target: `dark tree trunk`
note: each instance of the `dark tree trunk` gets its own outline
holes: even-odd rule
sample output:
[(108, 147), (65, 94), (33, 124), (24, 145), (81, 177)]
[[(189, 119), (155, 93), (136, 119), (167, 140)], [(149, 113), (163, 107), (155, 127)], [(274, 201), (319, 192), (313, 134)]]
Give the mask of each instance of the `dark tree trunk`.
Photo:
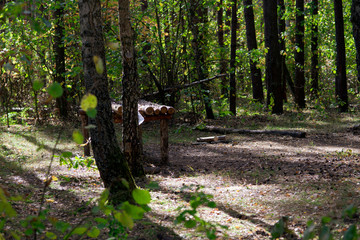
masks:
[(317, 17), (318, 15), (318, 0), (312, 0), (311, 5), (311, 14), (313, 18), (311, 26), (311, 79), (311, 93), (312, 97), (316, 98), (318, 96), (319, 88), (319, 77), (318, 56), (318, 34), (319, 36), (318, 27)]
[(138, 78), (135, 47), (134, 46), (135, 34), (130, 22), (130, 15), (129, 0), (118, 0), (119, 10), (119, 20), (121, 45), (123, 69), (122, 84), (123, 89), (122, 93), (123, 113), (123, 146), (125, 158), (129, 164), (132, 174), (137, 177), (143, 176), (145, 175), (142, 164), (143, 155), (142, 150), (142, 145), (140, 138), (138, 124), (138, 103), (139, 99)]
[(63, 18), (64, 12), (64, 1), (56, 1), (56, 8), (54, 13), (55, 23), (55, 29), (54, 44), (53, 49), (54, 47), (55, 65), (55, 69), (54, 80), (62, 85), (64, 91), (62, 96), (56, 99), (56, 106), (59, 110), (60, 118), (64, 119), (68, 119), (68, 109), (67, 94), (65, 80), (65, 47), (63, 42), (64, 34)]
[[(90, 129), (91, 139), (91, 143), (95, 159), (102, 179), (106, 188), (109, 189), (112, 201), (116, 203), (130, 198), (129, 190), (122, 184), (122, 179), (128, 181), (131, 190), (136, 187), (127, 162), (121, 150), (116, 138), (114, 126), (112, 119), (111, 103), (108, 90), (108, 84), (105, 60), (105, 52), (102, 27), (101, 6), (100, 0), (79, 0), (80, 24), (80, 32), (82, 40), (82, 50), (83, 66), (86, 91), (96, 96), (98, 101), (96, 119), (89, 119), (89, 123), (96, 127)], [(103, 72), (96, 70), (94, 61), (94, 57), (99, 59), (97, 61), (103, 64)]]
[(254, 16), (253, 9), (252, 0), (244, 0), (244, 13), (246, 28), (247, 45), (249, 53), (250, 59), (250, 67), (252, 83), (252, 88), (253, 96), (254, 100), (256, 100), (260, 102), (264, 102), (264, 97), (262, 81), (261, 76), (261, 70), (257, 67), (257, 63), (258, 59), (253, 59), (251, 55), (252, 51), (257, 49), (256, 33), (255, 29)]
[[(224, 33), (223, 8), (223, 0), (220, 0), (219, 5), (219, 9), (217, 13), (217, 17), (218, 33), (217, 31), (218, 38), (218, 42), (220, 50), (219, 52), (220, 60), (220, 74), (224, 74), (227, 72), (227, 68), (226, 51), (224, 40)], [(221, 94), (225, 96), (226, 97), (228, 97), (227, 78), (225, 75), (221, 80)]]
[(266, 74), (267, 96), (267, 105), (271, 110), (273, 114), (283, 114), (283, 93), (281, 67), (281, 58), (279, 50), (279, 45), (277, 17), (277, 2), (273, 0), (263, 0), (263, 8), (265, 27), (265, 45), (268, 51), (266, 55)]
[[(351, 14), (351, 21), (353, 25), (353, 34), (356, 50), (357, 54), (356, 52), (357, 73), (358, 83), (360, 85), (360, 0), (354, 0), (352, 1)], [(360, 90), (360, 86), (358, 88), (358, 93)]]
[(295, 42), (295, 54), (294, 52), (295, 58), (295, 98), (296, 102), (299, 108), (305, 108), (305, 86), (304, 63), (304, 0), (296, 0), (296, 19)]
[(278, 28), (279, 40), (279, 44), (281, 59), (281, 71), (283, 82), (283, 97), (285, 102), (287, 101), (286, 84), (286, 77), (285, 79), (286, 73), (286, 67), (285, 54), (284, 54), (286, 50), (285, 45), (285, 41), (283, 35), (285, 33), (286, 25), (284, 17), (285, 13), (285, 7), (284, 0), (279, 0), (277, 1), (278, 7)]
[(235, 62), (236, 64), (236, 51), (237, 43), (236, 45), (237, 18), (237, 0), (233, 0), (232, 4), (232, 8), (231, 29), (231, 42), (230, 63), (230, 94), (229, 99), (230, 109), (229, 109), (236, 117), (236, 81), (235, 77), (236, 67)]
[[(205, 48), (207, 44), (205, 37), (205, 31), (207, 23), (207, 9), (202, 5), (202, 1), (190, 1), (190, 21), (189, 25), (193, 35), (192, 46), (194, 51), (194, 55), (197, 74), (198, 80), (205, 79), (208, 77), (207, 69), (204, 55)], [(201, 89), (202, 89), (206, 115), (208, 119), (214, 119), (214, 116), (211, 104), (210, 94), (210, 90), (208, 85), (204, 83), (205, 84), (201, 84)]]
[(342, 4), (342, 0), (334, 0), (335, 21), (336, 35), (336, 46), (337, 54), (336, 61), (337, 67), (336, 71), (335, 88), (335, 96), (337, 100), (339, 107), (340, 112), (346, 112), (348, 109), (347, 81), (346, 74), (346, 60), (345, 49), (344, 30), (343, 11)]

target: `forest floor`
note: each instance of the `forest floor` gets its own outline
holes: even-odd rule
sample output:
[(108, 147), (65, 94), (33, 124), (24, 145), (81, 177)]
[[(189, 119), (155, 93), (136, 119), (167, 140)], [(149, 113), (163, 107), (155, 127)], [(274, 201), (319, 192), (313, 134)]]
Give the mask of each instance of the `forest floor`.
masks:
[[(203, 232), (185, 228), (180, 224), (174, 224), (175, 217), (182, 211), (189, 208), (190, 197), (198, 192), (211, 193), (216, 204), (216, 208), (201, 207), (198, 214), (201, 218), (212, 223), (228, 226), (227, 230), (218, 227), (216, 234), (219, 239), (270, 239), (273, 226), (282, 216), (289, 216), (287, 226), (293, 233), (288, 239), (300, 239), (304, 232), (308, 221), (313, 220), (318, 224), (324, 215), (333, 218), (329, 224), (335, 235), (341, 235), (349, 224), (360, 222), (357, 214), (355, 220), (343, 219), (342, 212), (349, 205), (360, 207), (360, 136), (354, 126), (359, 123), (359, 115), (352, 113), (344, 114), (330, 113), (320, 117), (309, 112), (287, 113), (281, 116), (257, 115), (225, 118), (202, 122), (202, 125), (251, 129), (301, 130), (307, 133), (306, 138), (295, 138), (288, 136), (257, 134), (226, 134), (228, 142), (212, 144), (195, 144), (197, 137), (217, 135), (196, 130), (179, 115), (170, 125), (169, 166), (163, 167), (159, 166), (160, 152), (158, 123), (151, 123), (144, 125), (144, 149), (147, 159), (145, 164), (147, 169), (153, 169), (154, 173), (147, 175), (147, 179), (138, 181), (139, 186), (145, 186), (145, 182), (156, 181), (160, 187), (150, 191), (152, 197), (151, 210), (142, 220), (138, 221), (128, 239), (207, 239)], [(74, 125), (63, 127), (59, 124), (36, 126), (25, 124), (10, 125), (10, 129), (0, 125), (0, 184), (12, 196), (22, 195), (25, 201), (12, 201), (15, 210), (23, 217), (37, 213), (46, 175), (50, 161), (53, 147), (59, 132), (63, 132), (54, 152), (69, 151), (81, 155), (81, 148), (71, 141), (71, 133), (79, 125)], [(84, 168), (72, 169), (59, 165), (59, 160), (55, 157), (50, 172), (53, 180), (45, 196), (45, 206), (50, 209), (50, 216), (75, 224), (89, 216), (90, 208), (86, 204), (89, 199), (98, 198), (103, 188), (98, 172)], [(122, 131), (117, 125), (117, 133)]]

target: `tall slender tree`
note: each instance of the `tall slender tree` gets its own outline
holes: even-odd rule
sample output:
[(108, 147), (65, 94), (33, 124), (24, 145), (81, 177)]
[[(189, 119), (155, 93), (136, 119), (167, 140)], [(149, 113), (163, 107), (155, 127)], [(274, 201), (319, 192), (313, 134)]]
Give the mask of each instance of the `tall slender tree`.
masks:
[(348, 99), (347, 88), (346, 65), (345, 43), (344, 36), (344, 30), (343, 11), (342, 0), (334, 0), (335, 21), (336, 35), (336, 50), (337, 54), (336, 59), (336, 64), (337, 68), (336, 68), (335, 91), (335, 96), (337, 100), (340, 112), (346, 112), (348, 109)]
[(68, 110), (67, 93), (65, 85), (65, 70), (66, 72), (65, 63), (65, 57), (64, 34), (64, 21), (63, 17), (64, 13), (64, 7), (65, 3), (61, 0), (57, 0), (55, 3), (54, 19), (55, 25), (55, 33), (53, 46), (54, 50), (55, 62), (55, 67), (54, 80), (62, 85), (64, 91), (62, 96), (56, 99), (56, 106), (59, 110), (60, 117), (65, 120), (68, 116)]
[(319, 6), (318, 0), (312, 0), (311, 5), (311, 14), (312, 18), (311, 29), (311, 78), (311, 93), (312, 97), (316, 97), (318, 95), (319, 89), (319, 68), (318, 63), (319, 65), (318, 55), (319, 57), (318, 48), (318, 37), (319, 33), (318, 28), (318, 4)]
[[(220, 66), (220, 74), (225, 74), (227, 71), (228, 67), (228, 63), (226, 59), (226, 49), (224, 39), (224, 27), (223, 14), (224, 16), (223, 0), (219, 0), (221, 1), (218, 4), (219, 10), (218, 8), (217, 15), (217, 21), (218, 29), (217, 33), (218, 39), (219, 48)], [(221, 94), (225, 96), (226, 98), (228, 95), (228, 90), (227, 86), (228, 84), (227, 82), (228, 80), (226, 76), (225, 76), (221, 78)]]
[(264, 101), (264, 97), (262, 81), (261, 76), (261, 70), (257, 67), (257, 63), (258, 59), (254, 59), (254, 58), (251, 53), (257, 49), (256, 32), (255, 27), (253, 7), (252, 0), (244, 0), (244, 13), (246, 28), (247, 45), (249, 53), (250, 59), (250, 67), (252, 83), (252, 88), (253, 98), (258, 101), (262, 102)]
[(278, 27), (277, 20), (277, 5), (276, 1), (272, 0), (263, 0), (263, 10), (265, 26), (265, 45), (268, 51), (266, 55), (266, 74), (267, 96), (267, 104), (271, 109), (273, 114), (283, 114), (283, 90), (282, 83), (283, 85), (281, 70), (281, 60), (279, 48)]
[(138, 107), (139, 95), (138, 78), (135, 45), (134, 47), (135, 34), (130, 22), (130, 5), (129, 0), (118, 0), (119, 12), (119, 20), (122, 57), (123, 68), (122, 85), (123, 89), (122, 93), (123, 111), (123, 146), (125, 158), (129, 164), (133, 175), (137, 177), (145, 175), (142, 164), (143, 155), (142, 150), (142, 144), (140, 138), (138, 124)]
[(295, 42), (295, 54), (294, 52), (295, 58), (295, 98), (296, 102), (299, 108), (305, 108), (305, 86), (304, 63), (304, 0), (296, 0), (296, 19)]
[[(351, 14), (351, 21), (353, 25), (353, 34), (356, 50), (356, 55), (357, 71), (358, 85), (360, 85), (360, 4), (360, 0), (354, 0), (352, 1)], [(358, 91), (360, 91), (360, 86), (358, 87)]]
[(230, 64), (230, 94), (229, 98), (230, 102), (230, 110), (235, 116), (236, 114), (236, 81), (235, 77), (236, 67), (235, 62), (236, 64), (236, 54), (237, 40), (236, 36), (237, 28), (237, 21), (238, 23), (237, 16), (237, 0), (233, 0), (232, 5), (231, 29), (231, 43)]
[(95, 119), (90, 118), (88, 122), (96, 127), (90, 129), (92, 147), (97, 166), (104, 184), (105, 188), (109, 189), (111, 199), (115, 203), (130, 198), (129, 189), (121, 182), (124, 178), (129, 184), (130, 190), (133, 190), (136, 186), (127, 163), (118, 143), (115, 133), (114, 125), (112, 119), (111, 103), (108, 90), (108, 84), (106, 67), (105, 62), (105, 51), (102, 27), (101, 4), (101, 0), (79, 0), (80, 26), (80, 33), (82, 40), (82, 49), (83, 67), (86, 91), (96, 96), (97, 100), (97, 113)]
[[(194, 1), (190, 1), (190, 7), (189, 12), (190, 14), (189, 21), (190, 28), (193, 35), (192, 46), (194, 51), (194, 55), (196, 68), (197, 76), (199, 80), (208, 78), (208, 74), (207, 65), (205, 61), (205, 51), (207, 44), (206, 38), (205, 36), (208, 22), (207, 17), (207, 9), (200, 0), (196, 0)], [(214, 119), (214, 114), (212, 109), (210, 95), (210, 91), (209, 87), (206, 83), (202, 83), (201, 87), (203, 94), (204, 103), (205, 107), (206, 115), (208, 119)]]

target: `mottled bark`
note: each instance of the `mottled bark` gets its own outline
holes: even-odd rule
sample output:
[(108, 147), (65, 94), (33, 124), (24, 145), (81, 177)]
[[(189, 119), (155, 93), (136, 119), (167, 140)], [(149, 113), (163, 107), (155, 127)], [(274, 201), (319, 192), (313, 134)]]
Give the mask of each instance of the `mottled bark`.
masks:
[[(114, 126), (112, 119), (111, 103), (108, 90), (108, 84), (105, 60), (105, 52), (102, 27), (101, 6), (100, 0), (79, 0), (80, 24), (80, 32), (82, 40), (82, 50), (83, 66), (86, 92), (94, 94), (97, 98), (97, 114), (95, 119), (89, 119), (89, 123), (96, 127), (90, 129), (91, 140), (92, 148), (96, 163), (105, 186), (110, 192), (110, 196), (113, 202), (119, 202), (130, 198), (129, 190), (122, 184), (122, 179), (128, 181), (131, 190), (136, 187), (127, 163), (116, 138)], [(103, 64), (103, 72), (97, 72), (95, 67), (94, 56), (97, 56)]]
[[(360, 85), (360, 0), (354, 0), (352, 1), (351, 14), (351, 21), (353, 25), (353, 34), (356, 50), (357, 54), (356, 52), (357, 73), (358, 83)], [(358, 88), (358, 93), (360, 90), (360, 86)]]
[(318, 63), (319, 65), (318, 55), (319, 57), (318, 48), (318, 35), (319, 35), (317, 18), (318, 14), (318, 0), (312, 0), (311, 5), (311, 13), (313, 20), (312, 19), (311, 30), (311, 82), (311, 93), (312, 97), (316, 97), (318, 96), (319, 88), (319, 68)]
[(123, 91), (122, 101), (123, 107), (123, 146), (125, 158), (129, 164), (132, 174), (137, 177), (145, 175), (142, 164), (143, 155), (142, 150), (142, 144), (140, 140), (138, 126), (138, 105), (139, 97), (138, 78), (135, 45), (134, 47), (135, 34), (130, 21), (130, 15), (129, 0), (119, 0), (119, 20), (122, 57), (123, 69), (122, 83)]
[(64, 34), (64, 21), (63, 17), (64, 13), (64, 2), (60, 1), (56, 1), (56, 8), (54, 13), (55, 23), (55, 33), (53, 47), (54, 48), (55, 66), (54, 80), (62, 85), (64, 91), (62, 96), (56, 99), (56, 106), (59, 110), (59, 114), (62, 119), (68, 118), (68, 110), (67, 93), (65, 85), (65, 47), (63, 42)]
[(267, 105), (271, 110), (273, 114), (283, 114), (283, 95), (282, 86), (283, 84), (281, 70), (281, 59), (279, 49), (279, 45), (277, 17), (277, 5), (276, 1), (270, 0), (263, 0), (263, 8), (265, 27), (265, 45), (268, 51), (266, 55), (266, 74), (267, 96)]
[(337, 53), (336, 62), (337, 68), (336, 68), (335, 91), (335, 95), (338, 105), (340, 112), (346, 112), (348, 109), (347, 81), (346, 72), (346, 60), (345, 47), (344, 32), (343, 9), (342, 4), (342, 0), (334, 0), (335, 21), (336, 35), (336, 49)]
[[(208, 73), (207, 66), (205, 60), (205, 47), (207, 46), (207, 42), (205, 37), (205, 33), (207, 22), (207, 9), (203, 5), (201, 1), (190, 1), (190, 10), (189, 8), (190, 16), (189, 23), (191, 31), (193, 35), (192, 46), (194, 52), (195, 64), (198, 80), (205, 79), (208, 77)], [(210, 89), (206, 82), (205, 84), (201, 84), (201, 89), (202, 89), (206, 115), (208, 119), (214, 119), (214, 116), (211, 104), (210, 93)]]
[(237, 22), (237, 0), (233, 0), (232, 5), (231, 29), (231, 40), (230, 61), (230, 92), (229, 101), (230, 109), (229, 109), (236, 117), (236, 81), (235, 77), (236, 67), (235, 62), (236, 64), (236, 46), (237, 48), (236, 40)]
[(246, 28), (247, 45), (249, 53), (250, 59), (250, 69), (251, 73), (252, 85), (253, 98), (258, 101), (262, 102), (264, 101), (264, 97), (262, 81), (261, 76), (261, 70), (257, 67), (257, 63), (258, 59), (254, 59), (251, 55), (252, 51), (257, 49), (256, 33), (255, 29), (254, 14), (253, 9), (252, 0), (244, 0), (244, 13)]
[(298, 108), (305, 108), (305, 86), (304, 63), (304, 0), (296, 0), (296, 19), (295, 42), (295, 79), (294, 83), (295, 87), (295, 98)]

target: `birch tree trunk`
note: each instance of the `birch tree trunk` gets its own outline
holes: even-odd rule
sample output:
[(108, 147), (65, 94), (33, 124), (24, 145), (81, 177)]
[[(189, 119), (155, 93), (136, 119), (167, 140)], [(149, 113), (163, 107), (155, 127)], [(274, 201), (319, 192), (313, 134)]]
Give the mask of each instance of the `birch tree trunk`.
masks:
[(143, 155), (142, 150), (142, 145), (139, 134), (138, 121), (138, 103), (139, 99), (138, 78), (136, 58), (136, 54), (134, 45), (135, 35), (130, 20), (130, 15), (129, 0), (118, 0), (119, 8), (119, 20), (122, 57), (123, 69), (122, 83), (123, 89), (122, 93), (123, 115), (123, 146), (125, 158), (129, 164), (132, 174), (137, 177), (140, 177), (145, 175), (142, 164)]
[[(82, 50), (83, 66), (86, 92), (95, 95), (98, 101), (97, 108), (97, 113), (95, 119), (89, 118), (89, 123), (96, 126), (90, 129), (91, 143), (96, 163), (105, 186), (110, 192), (110, 197), (113, 202), (117, 203), (130, 198), (130, 191), (136, 187), (134, 181), (127, 163), (116, 138), (114, 126), (112, 119), (111, 103), (108, 90), (108, 84), (105, 60), (105, 52), (102, 27), (101, 6), (100, 0), (79, 0), (80, 24), (80, 32), (82, 40)], [(127, 189), (122, 183), (123, 178), (129, 183), (130, 189)], [(98, 71), (96, 68), (94, 59), (97, 59)]]

